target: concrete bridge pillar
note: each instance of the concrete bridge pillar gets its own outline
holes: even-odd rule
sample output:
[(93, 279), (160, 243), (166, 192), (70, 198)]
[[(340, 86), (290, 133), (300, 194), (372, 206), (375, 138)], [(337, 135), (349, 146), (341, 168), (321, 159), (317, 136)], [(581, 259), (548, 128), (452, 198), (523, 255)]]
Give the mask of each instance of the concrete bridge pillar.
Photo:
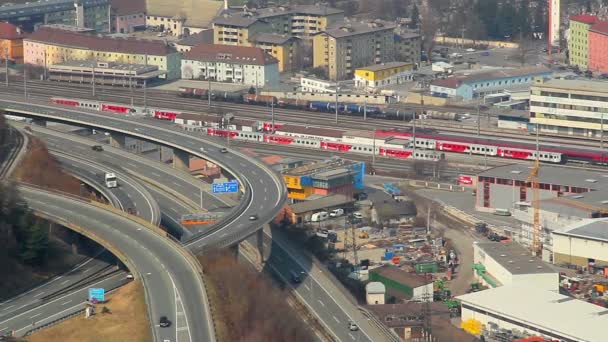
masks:
[(239, 257), (239, 245), (241, 244), (236, 243), (229, 247), (230, 251), (232, 252), (234, 257), (237, 258)]
[(173, 167), (177, 169), (188, 171), (189, 171), (190, 156), (189, 153), (177, 149), (173, 149)]
[(259, 229), (256, 233), (256, 242), (257, 248), (259, 255), (260, 260), (262, 264), (265, 262), (264, 243), (264, 234), (263, 229)]
[(119, 133), (110, 132), (110, 144), (112, 147), (125, 149), (126, 144), (126, 135)]

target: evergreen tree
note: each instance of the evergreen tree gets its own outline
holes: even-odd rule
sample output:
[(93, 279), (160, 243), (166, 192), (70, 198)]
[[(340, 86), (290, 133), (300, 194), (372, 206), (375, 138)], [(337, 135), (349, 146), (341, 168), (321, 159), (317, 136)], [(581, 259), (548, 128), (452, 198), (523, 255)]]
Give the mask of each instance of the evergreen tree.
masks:
[(418, 28), (420, 21), (420, 14), (417, 6), (414, 4), (410, 18), (411, 20), (409, 26), (412, 29)]
[(49, 242), (47, 229), (45, 228), (43, 223), (32, 215), (30, 213), (23, 218), (21, 228), (24, 234), (22, 234), (23, 239), (20, 245), (20, 257), (23, 262), (32, 265), (39, 266), (45, 264), (47, 255)]

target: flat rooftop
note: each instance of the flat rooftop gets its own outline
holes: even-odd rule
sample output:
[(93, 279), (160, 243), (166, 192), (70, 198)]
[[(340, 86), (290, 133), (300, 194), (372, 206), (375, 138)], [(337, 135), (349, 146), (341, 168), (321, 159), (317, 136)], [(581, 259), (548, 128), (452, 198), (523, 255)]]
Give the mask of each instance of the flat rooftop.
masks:
[(556, 231), (552, 232), (555, 234), (567, 236), (578, 237), (591, 240), (604, 241), (608, 242), (608, 218), (600, 218), (598, 219), (588, 219), (569, 227), (564, 230)]
[(426, 285), (433, 282), (420, 275), (413, 273), (407, 272), (395, 266), (385, 266), (387, 265), (372, 269), (368, 270), (373, 273), (377, 273), (383, 277), (393, 280), (397, 282), (408, 286), (414, 288)]
[(307, 175), (327, 173), (328, 171), (339, 170), (341, 173), (348, 166), (359, 164), (359, 162), (349, 160), (339, 159), (334, 159), (336, 160), (331, 160), (309, 164), (290, 169), (283, 172), (284, 175), (299, 176), (303, 176)]
[(531, 86), (536, 87), (551, 88), (565, 90), (571, 90), (584, 92), (599, 93), (608, 93), (608, 82), (603, 81), (585, 80), (575, 79), (577, 80), (554, 79), (549, 80), (545, 80), (544, 82), (534, 82)]
[(608, 309), (551, 291), (536, 289), (534, 283), (521, 284), (504, 286), (463, 295), (457, 297), (462, 303), (509, 319), (523, 324), (532, 325), (565, 338), (575, 341), (595, 342), (606, 340), (606, 332), (599, 327), (608, 326)]
[(384, 63), (371, 65), (364, 67), (357, 68), (357, 70), (375, 71), (379, 71), (391, 68), (409, 66), (413, 65), (411, 64), (413, 63), (399, 62), (386, 62), (388, 63)]
[[(599, 172), (582, 169), (575, 169), (558, 166), (546, 165), (543, 164), (540, 170), (539, 177), (539, 182), (558, 185), (565, 185), (596, 190), (603, 190), (608, 189), (608, 173)], [(514, 164), (510, 164), (492, 168), (479, 173), (478, 176), (491, 177), (525, 181), (529, 174), (532, 166)]]
[(291, 205), (292, 211), (296, 214), (300, 214), (323, 209), (333, 208), (349, 204), (354, 203), (354, 198), (343, 195), (338, 194), (334, 194), (313, 200), (309, 200), (301, 202)]
[(531, 274), (558, 273), (549, 266), (549, 265), (538, 258), (533, 256), (527, 249), (516, 243), (487, 242), (475, 243), (485, 254), (493, 259), (512, 274)]

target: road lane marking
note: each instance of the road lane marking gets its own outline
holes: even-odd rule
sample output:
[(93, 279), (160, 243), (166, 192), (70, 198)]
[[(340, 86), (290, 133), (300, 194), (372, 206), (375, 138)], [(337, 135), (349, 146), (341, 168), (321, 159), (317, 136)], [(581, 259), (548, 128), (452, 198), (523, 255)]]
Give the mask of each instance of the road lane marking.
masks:
[(70, 282), (70, 280), (66, 280), (60, 283), (62, 284), (62, 285)]
[(16, 309), (21, 309), (27, 306), (27, 304), (25, 304), (23, 305)]
[(351, 337), (352, 340), (355, 340), (355, 337), (350, 333), (347, 334)]
[(38, 314), (32, 316), (29, 318), (34, 318), (39, 316), (43, 314), (42, 313), (38, 313)]
[(3, 311), (7, 310), (13, 307), (14, 307), (14, 305), (10, 305), (12, 306), (9, 306), (1, 310)]
[(333, 318), (337, 323), (341, 323), (340, 322), (334, 315)]
[(320, 300), (318, 300), (319, 303), (324, 307), (325, 307), (325, 304)]
[(308, 285), (304, 284), (304, 287), (309, 291), (310, 291), (310, 287)]
[(62, 306), (72, 302), (72, 300), (70, 300), (66, 302), (61, 304)]
[(46, 292), (43, 291), (35, 295), (34, 296), (34, 297), (38, 297), (44, 294)]

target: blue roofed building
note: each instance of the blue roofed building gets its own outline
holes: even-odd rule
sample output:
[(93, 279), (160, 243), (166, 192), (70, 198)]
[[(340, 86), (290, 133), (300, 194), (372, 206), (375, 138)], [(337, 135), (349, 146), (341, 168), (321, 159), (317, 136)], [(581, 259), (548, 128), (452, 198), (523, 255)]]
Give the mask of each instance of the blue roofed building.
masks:
[(535, 77), (552, 78), (552, 73), (550, 69), (542, 67), (528, 67), (530, 68), (504, 69), (478, 72), (468, 75), (450, 77), (445, 79), (439, 79), (432, 82), (430, 88), (432, 96), (441, 97), (459, 97), (465, 100), (470, 100), (484, 97), (489, 94), (495, 94), (506, 90), (521, 89), (529, 89), (532, 82)]

